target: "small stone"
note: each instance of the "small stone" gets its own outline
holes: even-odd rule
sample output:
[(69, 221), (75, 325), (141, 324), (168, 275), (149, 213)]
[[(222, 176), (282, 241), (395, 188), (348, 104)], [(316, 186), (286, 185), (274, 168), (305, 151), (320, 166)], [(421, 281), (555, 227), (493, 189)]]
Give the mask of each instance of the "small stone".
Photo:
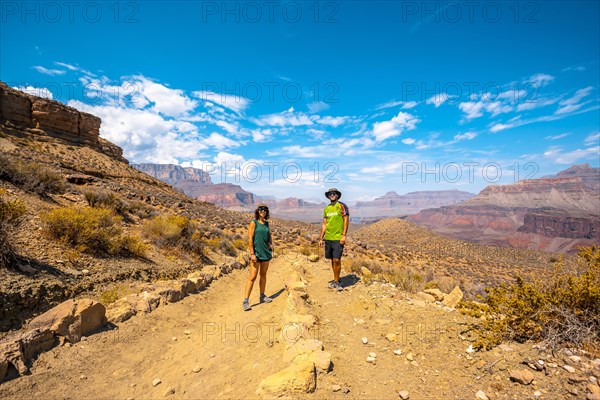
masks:
[(400, 355), (402, 354), (402, 350), (401, 349), (397, 349), (392, 352), (396, 355)]
[(80, 375), (80, 380), (84, 380), (88, 378), (87, 377), (86, 375)]
[(410, 398), (410, 395), (408, 391), (404, 390), (403, 390), (398, 393), (398, 394), (401, 399), (406, 400)]
[(191, 370), (195, 373), (196, 373), (200, 372), (202, 368), (200, 366), (196, 366)]
[(406, 355), (406, 359), (409, 361), (413, 361), (413, 356), (411, 352), (410, 352)]
[(558, 368), (558, 364), (550, 362), (548, 362), (547, 364), (546, 362), (546, 367), (551, 368)]
[(394, 333), (389, 333), (386, 335), (386, 339), (391, 342), (395, 342), (397, 339), (397, 335)]
[(175, 389), (171, 387), (168, 387), (164, 395), (164, 397), (167, 397), (172, 395), (175, 394)]
[(473, 347), (472, 345), (469, 345), (466, 350), (467, 353), (470, 354), (474, 353), (476, 351)]
[(369, 355), (369, 357), (376, 358), (377, 356), (377, 354), (373, 352), (370, 352)]
[(590, 383), (592, 383), (597, 384), (598, 380), (595, 376), (591, 375), (588, 379)]
[(488, 395), (487, 397), (486, 393), (481, 390), (479, 390), (475, 395), (477, 399), (482, 400), (489, 400)]
[(342, 390), (344, 394), (346, 394), (350, 392), (350, 389), (346, 387), (345, 386)]
[(528, 385), (533, 381), (534, 377), (533, 373), (532, 372), (528, 370), (522, 369), (523, 370), (518, 370), (510, 371), (510, 380), (514, 381), (523, 385)]
[(367, 357), (367, 360), (365, 360), (369, 363), (374, 363), (376, 362), (376, 358), (372, 357)]
[(563, 365), (562, 368), (571, 373), (577, 372), (575, 371), (577, 370), (573, 367), (569, 365)]
[(541, 391), (537, 390), (536, 390), (533, 395), (536, 397), (540, 397), (542, 395)]
[(216, 356), (213, 352), (210, 356), (210, 358), (214, 358)]
[(340, 385), (335, 384), (334, 386), (333, 384), (331, 388), (333, 392), (337, 392), (341, 390), (342, 389)]
[(155, 387), (161, 383), (161, 380), (157, 378), (152, 381), (152, 385)]
[(569, 359), (574, 363), (579, 363), (581, 361), (581, 357), (575, 355), (571, 355), (570, 357), (569, 355)]
[(363, 344), (368, 344), (368, 339), (367, 337), (363, 337), (361, 340)]
[(177, 341), (177, 337), (172, 337), (172, 341), (175, 342)]
[(186, 335), (191, 335), (191, 331), (187, 330), (185, 330), (184, 333)]

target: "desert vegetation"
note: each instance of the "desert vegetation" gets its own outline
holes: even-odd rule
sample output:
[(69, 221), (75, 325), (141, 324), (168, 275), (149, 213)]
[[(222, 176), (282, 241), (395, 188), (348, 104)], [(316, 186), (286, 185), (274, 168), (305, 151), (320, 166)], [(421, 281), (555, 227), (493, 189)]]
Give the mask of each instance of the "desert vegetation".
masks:
[(121, 226), (122, 218), (114, 214), (112, 210), (105, 208), (79, 207), (62, 207), (42, 214), (42, 220), (45, 225), (45, 230), (50, 236), (63, 242), (81, 251), (97, 255), (129, 256), (142, 257), (146, 254), (146, 245), (137, 237), (124, 234)]
[(36, 193), (41, 196), (45, 196), (48, 194), (59, 193), (63, 193), (65, 190), (64, 178), (61, 174), (41, 164), (30, 162), (26, 163), (19, 158), (4, 154), (0, 154), (0, 180), (8, 181), (26, 191)]
[(463, 309), (482, 315), (483, 321), (477, 330), (480, 336), (475, 347), (489, 349), (507, 340), (523, 341), (528, 340), (540, 341), (553, 349), (562, 346), (589, 347), (597, 349), (600, 341), (600, 249), (596, 247), (580, 249), (578, 261), (571, 267), (566, 267), (563, 260), (557, 260), (554, 264), (552, 272), (546, 276), (528, 279), (517, 276), (515, 283), (486, 288), (487, 295), (484, 304), (466, 303)]

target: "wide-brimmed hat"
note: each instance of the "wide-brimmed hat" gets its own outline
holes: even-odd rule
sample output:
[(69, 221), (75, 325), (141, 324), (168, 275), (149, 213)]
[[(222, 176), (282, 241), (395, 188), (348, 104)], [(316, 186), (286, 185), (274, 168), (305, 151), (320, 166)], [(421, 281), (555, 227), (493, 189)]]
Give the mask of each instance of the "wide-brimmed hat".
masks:
[(341, 198), (342, 194), (337, 188), (331, 188), (326, 192), (325, 193), (326, 198), (331, 193), (336, 193), (338, 196), (338, 198)]
[(268, 209), (268, 205), (264, 203), (260, 203), (256, 206), (256, 210), (257, 209), (261, 207), (264, 207)]

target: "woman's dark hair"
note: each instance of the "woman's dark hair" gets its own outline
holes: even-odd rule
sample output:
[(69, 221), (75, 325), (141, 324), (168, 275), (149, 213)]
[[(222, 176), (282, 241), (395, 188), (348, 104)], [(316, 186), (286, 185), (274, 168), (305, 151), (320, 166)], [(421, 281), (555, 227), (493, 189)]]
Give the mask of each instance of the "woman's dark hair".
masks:
[[(258, 208), (256, 209), (255, 210), (254, 215), (256, 220), (259, 220), (259, 212)], [(267, 211), (264, 219), (267, 220), (268, 220), (270, 216), (270, 212), (268, 208), (267, 207)]]

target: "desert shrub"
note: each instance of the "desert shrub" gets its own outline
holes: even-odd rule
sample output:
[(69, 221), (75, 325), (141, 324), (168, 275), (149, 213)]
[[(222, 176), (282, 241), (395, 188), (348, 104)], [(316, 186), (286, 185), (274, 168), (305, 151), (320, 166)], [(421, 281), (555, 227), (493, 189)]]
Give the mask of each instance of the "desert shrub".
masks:
[(89, 190), (84, 192), (84, 196), (90, 207), (95, 207), (106, 208), (111, 209), (117, 212), (122, 213), (123, 209), (123, 203), (120, 198), (113, 193), (105, 190)]
[(136, 215), (140, 218), (145, 219), (157, 216), (158, 213), (155, 208), (143, 202), (137, 201), (128, 201), (123, 203), (123, 207), (124, 211), (128, 212), (134, 215)]
[(176, 248), (199, 255), (203, 255), (205, 251), (205, 244), (202, 233), (199, 229), (197, 223), (190, 221), (186, 216), (168, 215), (159, 215), (146, 222), (142, 229), (143, 235), (158, 247), (163, 248)]
[(234, 239), (233, 244), (234, 247), (240, 250), (246, 250), (248, 246), (248, 241), (244, 240), (240, 238), (241, 239)]
[(5, 154), (0, 154), (0, 179), (10, 182), (24, 190), (36, 193), (42, 196), (52, 193), (64, 193), (66, 186), (62, 175), (44, 166), (34, 163), (26, 163), (15, 157), (9, 156)]
[(23, 203), (20, 199), (8, 200), (3, 197), (4, 192), (0, 190), (0, 268), (8, 268), (15, 258), (14, 250), (9, 239), (9, 234), (12, 228), (16, 226), (25, 212), (25, 207)]
[(562, 261), (556, 262), (553, 274), (527, 282), (519, 276), (514, 284), (501, 286), (496, 288), (486, 288), (488, 308), (485, 313), (485, 319), (478, 329), (479, 337), (476, 347), (488, 349), (505, 340), (541, 340), (552, 348), (566, 344), (578, 346), (597, 346), (600, 339), (600, 268), (600, 250), (594, 246), (580, 249), (578, 266), (575, 270), (565, 271)]
[(235, 256), (237, 255), (237, 251), (235, 246), (234, 245), (230, 240), (226, 238), (222, 238), (219, 242), (218, 249), (223, 253), (229, 256)]
[(52, 237), (60, 240), (80, 250), (94, 254), (101, 255), (143, 256), (145, 252), (144, 246), (138, 238), (122, 235), (121, 218), (115, 215), (113, 211), (105, 208), (76, 208), (66, 207), (53, 210), (42, 215), (42, 220), (45, 225), (46, 232)]
[(144, 225), (142, 230), (144, 237), (150, 240), (159, 247), (176, 247), (181, 239), (189, 233), (190, 229), (190, 221), (187, 217), (174, 215), (159, 215), (148, 221)]
[(405, 268), (401, 267), (389, 272), (384, 275), (386, 281), (395, 285), (400, 289), (409, 292), (414, 293), (424, 289), (426, 281), (422, 273), (415, 271), (411, 268)]

